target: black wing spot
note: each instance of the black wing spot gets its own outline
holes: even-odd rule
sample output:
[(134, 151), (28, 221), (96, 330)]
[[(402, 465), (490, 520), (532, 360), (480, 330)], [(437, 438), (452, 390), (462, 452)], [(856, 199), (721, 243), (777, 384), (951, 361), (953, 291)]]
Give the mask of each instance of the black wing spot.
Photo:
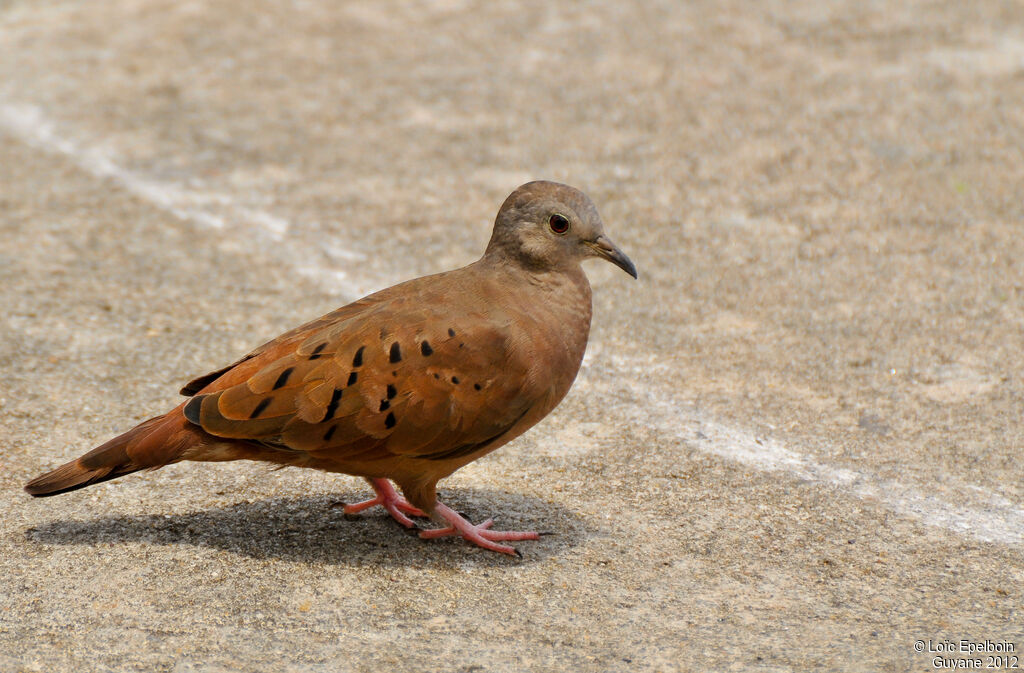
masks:
[(390, 405), (390, 401), (386, 399), (382, 400), (381, 399), (379, 410), (380, 411), (382, 412), (389, 409)]
[(331, 400), (327, 408), (325, 415), (321, 421), (324, 422), (331, 419), (336, 412), (344, 390), (336, 387), (333, 392)]
[(200, 420), (200, 412), (202, 400), (207, 396), (203, 395), (194, 397), (185, 405), (183, 412), (188, 421), (196, 425), (201, 425)]
[(389, 429), (393, 428), (396, 424), (396, 418), (393, 412), (390, 412), (385, 419), (385, 428)]
[(394, 363), (400, 362), (402, 360), (400, 346), (398, 342), (394, 342), (390, 348), (389, 358), (389, 362)]
[(482, 388), (481, 384), (477, 383), (474, 383), (474, 389), (478, 391), (480, 391)]
[(456, 376), (452, 376), (451, 378), (451, 382), (456, 385), (459, 384), (460, 381), (458, 377)]
[(252, 412), (249, 417), (249, 419), (253, 419), (259, 416), (272, 402), (272, 398), (268, 397), (260, 401), (259, 403)]
[(363, 355), (365, 350), (365, 346), (361, 346), (356, 352), (353, 359), (352, 366), (355, 367), (359, 367), (363, 365)]
[(323, 437), (323, 441), (329, 441), (335, 432), (338, 426), (333, 424), (326, 432)]
[(433, 375), (435, 379), (440, 379), (440, 374), (435, 372)]
[(428, 341), (424, 341), (420, 344), (422, 356), (429, 356), (433, 354), (433, 350), (430, 345)]
[(294, 370), (294, 367), (290, 367), (284, 370), (283, 370), (274, 384), (272, 390), (276, 390), (285, 386), (290, 376)]
[(358, 377), (358, 373), (354, 371), (351, 372), (346, 385), (350, 386), (354, 385), (357, 381)]
[(448, 335), (451, 337), (455, 337), (456, 333), (454, 329), (453, 328), (449, 328), (448, 331)]
[(311, 360), (315, 360), (321, 357), (321, 352), (325, 349), (329, 342), (324, 342), (315, 347), (308, 359)]
[(386, 395), (387, 399), (393, 399), (397, 395), (397, 391), (396, 387), (392, 384), (387, 384)]

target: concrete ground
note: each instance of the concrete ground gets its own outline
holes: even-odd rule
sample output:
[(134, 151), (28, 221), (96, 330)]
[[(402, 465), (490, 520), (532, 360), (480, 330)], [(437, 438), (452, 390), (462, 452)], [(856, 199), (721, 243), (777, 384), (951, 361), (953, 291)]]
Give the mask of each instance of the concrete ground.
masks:
[[(0, 671), (946, 671), (969, 653), (926, 651), (963, 640), (1013, 646), (1024, 667), (1024, 269), (1024, 6), (995, 0), (882, 2), (404, 3), (0, 0), (0, 424)], [(556, 533), (519, 545), (523, 560), (482, 552), (458, 540), (420, 542), (378, 512), (347, 519), (329, 505), (367, 496), (359, 479), (248, 463), (175, 465), (52, 499), (33, 500), (20, 490), (25, 481), (178, 402), (177, 387), (299, 322), (402, 279), (467, 263), (481, 253), (499, 202), (519, 183), (535, 178), (559, 179), (587, 190), (642, 275), (638, 284), (610, 265), (592, 264), (596, 317), (585, 367), (565, 403), (528, 435), (441, 483), (442, 497), (474, 518)]]

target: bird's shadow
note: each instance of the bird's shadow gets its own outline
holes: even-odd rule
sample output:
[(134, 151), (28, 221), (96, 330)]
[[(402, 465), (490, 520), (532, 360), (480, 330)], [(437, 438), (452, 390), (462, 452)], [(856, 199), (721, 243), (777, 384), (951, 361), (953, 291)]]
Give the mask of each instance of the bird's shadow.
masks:
[(341, 500), (357, 501), (356, 493), (348, 494), (272, 498), (255, 502), (242, 502), (225, 507), (172, 515), (157, 514), (100, 517), (86, 520), (54, 520), (25, 530), (28, 541), (49, 545), (89, 545), (130, 542), (154, 545), (188, 545), (217, 549), (258, 559), (277, 559), (296, 562), (337, 565), (447, 566), (470, 559), (477, 563), (491, 565), (531, 562), (558, 555), (582, 541), (588, 534), (588, 526), (577, 514), (559, 505), (531, 497), (494, 490), (462, 489), (447, 491), (444, 502), (477, 523), (492, 511), (496, 529), (549, 531), (538, 540), (512, 543), (523, 555), (522, 559), (482, 550), (454, 536), (438, 540), (424, 540), (395, 522), (378, 507), (355, 516), (342, 513)]

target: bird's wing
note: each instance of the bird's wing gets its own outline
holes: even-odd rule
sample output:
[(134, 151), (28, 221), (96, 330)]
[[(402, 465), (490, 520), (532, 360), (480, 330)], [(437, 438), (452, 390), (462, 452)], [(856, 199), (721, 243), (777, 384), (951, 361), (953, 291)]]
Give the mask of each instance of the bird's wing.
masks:
[(371, 461), (393, 455), (441, 459), (465, 456), (504, 433), (526, 414), (547, 387), (531, 385), (530, 364), (521, 354), (521, 335), (513, 334), (509, 322), (476, 313), (455, 315), (431, 301), (418, 308), (411, 299), (392, 295), (392, 299), (365, 306), (361, 310), (314, 323), (298, 339), (295, 334), (276, 348), (279, 354), (248, 378), (223, 389), (194, 397), (185, 407), (185, 417), (215, 436), (253, 440), (280, 448)]

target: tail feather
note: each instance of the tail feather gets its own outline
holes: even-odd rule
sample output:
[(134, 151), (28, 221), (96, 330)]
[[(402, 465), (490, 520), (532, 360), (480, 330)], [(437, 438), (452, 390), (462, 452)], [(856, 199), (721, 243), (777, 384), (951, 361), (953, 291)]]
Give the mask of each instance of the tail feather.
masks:
[(181, 460), (184, 451), (195, 443), (197, 433), (184, 418), (180, 407), (164, 415), (150, 419), (121, 435), (112, 439), (82, 456), (32, 480), (24, 488), (30, 494), (37, 497), (57, 495), (129, 474), (144, 469), (154, 469)]
[(124, 467), (119, 469), (115, 467), (88, 469), (83, 467), (78, 459), (64, 465), (31, 481), (24, 487), (26, 492), (36, 497), (47, 497), (61, 494), (113, 479), (143, 469), (135, 467)]

